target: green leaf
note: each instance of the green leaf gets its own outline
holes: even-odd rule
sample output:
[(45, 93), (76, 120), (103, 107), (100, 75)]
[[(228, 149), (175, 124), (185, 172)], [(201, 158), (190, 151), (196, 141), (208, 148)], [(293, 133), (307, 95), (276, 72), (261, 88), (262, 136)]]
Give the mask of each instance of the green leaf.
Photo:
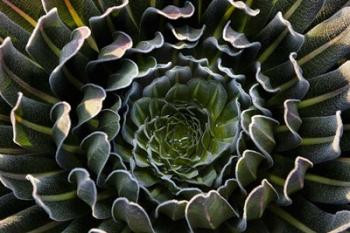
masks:
[(88, 212), (88, 208), (77, 196), (77, 192), (74, 186), (67, 181), (67, 174), (63, 172), (59, 172), (61, 173), (51, 174), (40, 176), (27, 175), (27, 178), (31, 183), (33, 187), (33, 197), (37, 204), (45, 210), (50, 217), (52, 219), (56, 221), (65, 221), (76, 218)]
[(218, 228), (221, 224), (229, 219), (233, 218), (238, 217), (238, 213), (233, 208), (218, 192), (214, 191), (210, 191), (209, 193), (203, 194), (199, 194), (193, 197), (187, 204), (185, 212), (186, 220), (192, 232), (197, 228), (201, 228), (214, 230)]
[[(62, 233), (81, 232), (90, 232), (90, 228), (91, 229), (98, 224), (96, 220), (96, 219), (93, 218), (89, 216), (85, 216), (85, 217), (78, 218), (70, 222), (68, 223), (70, 224), (66, 224), (67, 226), (60, 232)], [(99, 233), (101, 233), (100, 231)]]
[[(124, 223), (121, 221), (116, 221), (112, 219), (108, 219), (103, 221), (94, 228), (89, 228), (91, 229), (87, 232), (90, 233), (106, 233), (117, 232), (119, 233), (131, 231), (129, 227)], [(68, 232), (64, 232), (66, 233), (70, 233), (69, 230)]]
[(350, 198), (348, 194), (350, 189), (350, 178), (347, 171), (348, 171), (350, 164), (349, 158), (338, 158), (338, 159), (319, 165), (313, 169), (312, 173), (308, 173), (305, 178), (305, 195), (311, 200), (317, 202), (323, 203), (340, 204), (344, 204), (348, 203)]
[[(32, 188), (30, 183), (26, 179), (26, 175), (29, 174), (37, 175), (54, 174), (60, 170), (57, 165), (54, 158), (50, 154), (38, 153), (30, 153), (26, 153), (13, 155), (3, 154), (0, 157), (0, 175), (2, 183), (7, 187), (12, 190), (15, 196), (20, 199), (27, 200), (32, 200)], [(42, 166), (43, 163), (46, 166)]]
[[(251, 17), (244, 12), (236, 12), (237, 14), (233, 22), (240, 32), (244, 32), (245, 35), (249, 36), (253, 36), (253, 37), (258, 34), (261, 29), (267, 23), (271, 16), (272, 8), (272, 7), (275, 2), (270, 0), (253, 0), (245, 3), (248, 4), (251, 9), (255, 9), (259, 10), (259, 12), (256, 16), (252, 17)], [(236, 18), (239, 19), (236, 24)]]
[(4, 0), (0, 2), (0, 11), (8, 16), (11, 20), (24, 29), (29, 32), (31, 32), (36, 25), (37, 24), (37, 20), (44, 12), (43, 13), (43, 8), (40, 0), (35, 0), (27, 2), (26, 2), (19, 0)]
[[(89, 18), (89, 23), (98, 47), (101, 48), (108, 45), (113, 42), (113, 33), (117, 31), (127, 31), (130, 35), (134, 36), (138, 33), (137, 26), (134, 22), (135, 22), (132, 14), (130, 14), (130, 4), (136, 2), (136, 9), (140, 10), (140, 4), (144, 4), (144, 1), (134, 1), (130, 2), (127, 0), (117, 1), (104, 1), (102, 8), (104, 8), (104, 13), (100, 15)], [(123, 24), (116, 23), (122, 20)]]
[(132, 231), (136, 233), (155, 233), (154, 228), (153, 230), (152, 224), (148, 215), (142, 207), (136, 203), (132, 202), (130, 202), (125, 198), (117, 198), (113, 204), (112, 211), (112, 215), (114, 220), (116, 221), (121, 220), (127, 223), (127, 224)]
[(307, 33), (305, 42), (298, 55), (299, 56), (298, 63), (302, 67), (305, 77), (310, 78), (321, 74), (331, 69), (339, 61), (346, 57), (350, 53), (349, 38), (350, 29), (349, 24), (349, 18), (350, 7), (344, 7), (330, 18), (316, 26)]
[(19, 93), (16, 105), (13, 108), (11, 112), (11, 121), (13, 129), (13, 139), (15, 143), (19, 145), (23, 148), (28, 149), (32, 151), (45, 152), (53, 151), (54, 149), (53, 141), (51, 137), (52, 133), (52, 124), (50, 120), (50, 106), (46, 104), (37, 101), (26, 97), (21, 93)]
[(297, 157), (295, 161), (294, 168), (290, 172), (287, 177), (284, 184), (283, 191), (284, 198), (287, 202), (289, 204), (293, 203), (292, 202), (292, 198), (291, 200), (290, 195), (304, 188), (304, 184), (305, 174), (307, 170), (313, 166), (312, 162), (306, 159), (301, 157)]
[(63, 230), (66, 224), (65, 222), (56, 222), (49, 219), (44, 211), (39, 207), (34, 205), (34, 206), (29, 207), (22, 210), (1, 220), (0, 221), (0, 231), (4, 233), (11, 233), (34, 232), (41, 232), (45, 231), (50, 232), (59, 232)]
[(141, 41), (134, 46), (134, 48), (131, 48), (129, 51), (133, 53), (148, 53), (153, 52), (151, 51), (161, 48), (163, 45), (164, 47), (164, 37), (162, 33), (160, 32), (156, 32), (154, 38), (150, 40), (142, 41)]
[(94, 181), (91, 179), (88, 171), (82, 168), (75, 168), (69, 172), (68, 181), (77, 185), (77, 197), (79, 198), (91, 207), (92, 215), (94, 218), (101, 219), (106, 219), (111, 217), (110, 207), (113, 201), (113, 194), (106, 191), (103, 193), (98, 194), (98, 191)]
[(310, 89), (308, 93), (302, 101), (298, 105), (299, 112), (303, 116), (325, 116), (334, 114), (337, 110), (345, 110), (350, 106), (350, 102), (348, 98), (350, 75), (350, 62), (346, 62), (337, 69), (321, 75), (315, 77), (308, 80), (310, 84)]
[(268, 157), (274, 148), (276, 144), (274, 137), (274, 131), (275, 127), (279, 124), (276, 120), (272, 119), (272, 118), (261, 115), (256, 115), (252, 117), (252, 121), (249, 125), (249, 134), (254, 143), (261, 151), (264, 155)]
[(253, 17), (259, 14), (259, 9), (253, 9), (244, 2), (240, 1), (231, 1), (227, 0), (223, 1), (219, 0), (215, 0), (210, 2), (210, 3), (203, 13), (202, 17), (203, 24), (207, 25), (207, 34), (213, 34), (217, 38), (221, 36), (221, 31), (224, 27), (226, 22), (235, 16), (236, 16), (236, 9), (240, 10), (250, 17)]
[(72, 124), (70, 116), (71, 109), (70, 105), (66, 102), (59, 102), (52, 107), (50, 112), (50, 116), (51, 120), (54, 124), (52, 128), (52, 136), (55, 143), (57, 147), (56, 148), (55, 158), (58, 165), (63, 168), (68, 169), (75, 167), (81, 166), (81, 161), (78, 157), (81, 151), (79, 146), (73, 143), (73, 140), (69, 140), (70, 133), (71, 129), (71, 124)]
[[(170, 88), (172, 86), (176, 83), (185, 83), (189, 82), (192, 77), (193, 79), (193, 74), (191, 69), (187, 66), (175, 66), (174, 68), (167, 70), (164, 76), (160, 78), (157, 79), (148, 86), (153, 87), (152, 83), (153, 84), (158, 84), (160, 88), (161, 87), (163, 88), (159, 94), (161, 93), (162, 94), (158, 97), (163, 96), (165, 96), (166, 93)], [(144, 92), (147, 97), (149, 95), (145, 92)], [(170, 85), (168, 89), (167, 85)], [(169, 63), (167, 64), (171, 64), (173, 63)], [(165, 91), (164, 93), (162, 92)]]
[(70, 105), (66, 102), (59, 102), (52, 107), (50, 111), (50, 118), (54, 123), (53, 127), (52, 128), (52, 135), (55, 142), (58, 148), (59, 149), (62, 145), (64, 141), (67, 137), (69, 133), (71, 128), (71, 124), (70, 113), (71, 109)]
[(323, 5), (319, 12), (318, 13), (316, 19), (312, 22), (313, 26), (318, 24), (327, 19), (337, 12), (338, 11), (343, 7), (348, 6), (348, 0), (325, 0)]
[(70, 40), (71, 31), (64, 24), (58, 16), (57, 9), (53, 9), (45, 15), (40, 18), (33, 32), (30, 37), (28, 42), (26, 46), (26, 50), (36, 62), (38, 62), (46, 71), (51, 72), (59, 63), (59, 59), (62, 48), (67, 44)]
[(239, 131), (239, 123), (238, 116), (240, 112), (240, 108), (239, 104), (237, 100), (233, 100), (229, 102), (228, 102), (224, 108), (221, 114), (216, 121), (216, 124), (214, 128), (213, 126), (213, 132), (215, 136), (216, 137), (222, 139), (234, 138), (233, 142), (237, 139)]
[(0, 13), (0, 42), (4, 41), (6, 37), (11, 37), (14, 45), (20, 52), (25, 53), (25, 47), (30, 35), (30, 34), (18, 25), (9, 19), (6, 15), (1, 12)]
[(182, 103), (187, 102), (190, 97), (191, 93), (190, 93), (191, 91), (188, 86), (189, 85), (177, 83), (175, 85), (170, 88), (166, 94), (165, 99), (170, 102), (177, 103)]
[(99, 15), (100, 13), (93, 0), (88, 0), (83, 1), (77, 0), (63, 0), (63, 2), (60, 0), (42, 0), (43, 6), (46, 12), (48, 12), (56, 7), (62, 21), (71, 28), (80, 27), (88, 24), (90, 18), (94, 16)]
[(295, 31), (302, 33), (309, 27), (324, 4), (325, 0), (316, 1), (310, 0), (301, 0), (293, 1), (284, 0), (280, 1), (277, 1), (274, 7), (276, 11), (281, 11), (286, 19), (291, 23)]
[(2, 185), (0, 185), (2, 191), (0, 195), (0, 217), (0, 221), (12, 215), (13, 214), (17, 213), (24, 209), (32, 206), (32, 202), (24, 201), (19, 199), (12, 193)]
[(27, 96), (50, 104), (54, 104), (59, 100), (53, 96), (53, 95), (48, 84), (48, 77), (44, 70), (31, 60), (19, 52), (13, 45), (10, 38), (6, 38), (0, 46), (0, 55), (1, 59), (0, 64), (0, 92), (6, 101), (13, 106), (16, 102), (18, 92), (23, 92)]
[(192, 16), (195, 10), (194, 6), (193, 5), (190, 1), (186, 1), (183, 7), (178, 7), (173, 5), (169, 5), (164, 8), (161, 10), (158, 9), (153, 7), (150, 7), (145, 10), (142, 17), (144, 18), (148, 16), (146, 15), (156, 14), (164, 17), (171, 20), (175, 20), (181, 18), (188, 18)]
[(296, 58), (297, 54), (293, 52), (289, 56), (289, 60), (263, 73), (259, 70), (261, 69), (259, 63), (257, 65), (257, 69), (256, 78), (257, 80), (267, 92), (273, 93), (273, 96), (266, 101), (266, 105), (270, 106), (274, 106), (281, 105), (285, 101), (289, 99), (301, 99), (308, 93), (310, 85), (308, 81), (304, 78), (302, 74), (302, 70), (297, 63)]
[(228, 21), (225, 26), (223, 30), (223, 39), (231, 44), (234, 48), (241, 49), (253, 48), (260, 49), (260, 45), (261, 46), (259, 42), (250, 42), (249, 40), (244, 33), (241, 33), (234, 30), (233, 29), (231, 26), (231, 21)]
[(110, 44), (105, 47), (102, 48), (99, 54), (97, 62), (102, 62), (111, 61), (119, 59), (123, 57), (127, 50), (133, 47), (133, 42), (131, 37), (125, 33), (123, 32), (116, 32), (114, 36), (114, 41)]
[(270, 110), (265, 107), (266, 106), (266, 102), (264, 98), (261, 95), (262, 91), (263, 92), (258, 83), (256, 83), (249, 89), (249, 93), (251, 97), (251, 99), (253, 106), (263, 113), (266, 116), (270, 116), (272, 115)]
[(283, 18), (282, 13), (278, 12), (274, 18), (263, 28), (256, 39), (260, 42), (262, 46), (261, 51), (259, 55), (258, 61), (262, 63), (263, 71), (273, 67), (282, 63), (287, 59), (291, 52), (295, 52), (299, 50), (303, 44), (304, 40), (304, 36), (294, 30), (290, 22)]
[(114, 170), (106, 179), (106, 184), (112, 187), (116, 190), (118, 197), (124, 197), (128, 199), (130, 201), (137, 202), (139, 197), (139, 192), (140, 190), (138, 182), (128, 171), (122, 170)]
[(0, 153), (3, 154), (15, 154), (13, 155), (19, 154), (23, 154), (25, 151), (26, 150), (22, 148), (13, 141), (13, 131), (12, 126), (6, 125), (1, 125), (0, 128), (0, 138), (2, 138), (2, 140), (0, 140)]
[(239, 186), (245, 193), (246, 191), (244, 187), (245, 187), (254, 181), (258, 178), (258, 170), (260, 165), (264, 160), (265, 157), (261, 154), (255, 151), (249, 150), (245, 150), (242, 157), (240, 157), (236, 164), (235, 171), (235, 175)]
[(117, 112), (110, 109), (103, 109), (98, 116), (99, 122), (98, 128), (95, 130), (100, 131), (106, 133), (108, 136), (108, 140), (111, 140), (115, 138), (118, 133), (120, 129), (120, 117), (118, 113)]
[(241, 224), (246, 224), (246, 221), (249, 220), (261, 218), (264, 213), (265, 209), (273, 202), (277, 200), (278, 196), (277, 192), (276, 191), (270, 183), (265, 179), (260, 183), (262, 184), (258, 186), (251, 191), (247, 197), (245, 201), (244, 207), (243, 220)]
[(193, 28), (187, 25), (180, 27), (174, 27), (170, 22), (168, 25), (173, 35), (177, 40), (182, 41), (184, 40), (185, 41), (193, 42), (198, 41), (203, 34), (206, 27), (204, 24), (200, 29), (194, 28)]
[(302, 123), (302, 119), (300, 118), (299, 113), (297, 107), (298, 102), (300, 101), (291, 99), (292, 100), (286, 100), (284, 103), (284, 112), (283, 116), (285, 125), (281, 125), (281, 126), (277, 128), (276, 133), (277, 142), (277, 146), (276, 150), (281, 151), (286, 151), (292, 148), (294, 148), (301, 144), (302, 140), (301, 136), (299, 135), (298, 131)]
[[(91, 54), (85, 45), (88, 37), (90, 36), (90, 32), (89, 28), (85, 27), (81, 27), (74, 30), (73, 31), (70, 36), (71, 38), (69, 42), (68, 40), (59, 52), (59, 61), (55, 69), (51, 72), (49, 81), (52, 91), (62, 100), (67, 100), (73, 103), (77, 101), (77, 97), (76, 93), (80, 91), (86, 81), (85, 71), (85, 67), (89, 61), (87, 56)], [(74, 69), (71, 67), (74, 66)]]
[(340, 140), (342, 136), (343, 132), (343, 125), (340, 113), (342, 113), (339, 111), (334, 115), (330, 116), (320, 117), (303, 118), (303, 123), (300, 129), (300, 134), (302, 138), (302, 144), (292, 153), (300, 154), (304, 157), (309, 159), (312, 163), (319, 163), (327, 161), (332, 160), (340, 156), (341, 152), (340, 147)]
[(187, 205), (188, 201), (182, 200), (184, 201), (173, 200), (169, 200), (158, 205), (155, 211), (155, 214), (157, 218), (160, 214), (164, 214), (170, 218), (174, 221), (176, 221), (184, 218), (185, 216), (185, 209)]
[(242, 130), (247, 134), (249, 135), (249, 126), (252, 122), (252, 117), (259, 114), (260, 112), (255, 108), (251, 107), (249, 108), (244, 110), (241, 114), (241, 120), (240, 118)]
[[(182, 4), (177, 4), (178, 6), (168, 4), (161, 7), (165, 8), (160, 9), (153, 7), (149, 7), (145, 9), (143, 13), (138, 16), (133, 14), (128, 14), (133, 20), (132, 20), (135, 25), (137, 29), (147, 28), (147, 30), (141, 30), (141, 39), (149, 38), (161, 28), (165, 28), (167, 22), (172, 21), (191, 18), (194, 14), (195, 8), (192, 2), (188, 1), (184, 1), (180, 3)], [(181, 42), (174, 45), (175, 47), (182, 46), (187, 46), (187, 42)], [(138, 1), (131, 5), (137, 4), (144, 5), (141, 3), (136, 3), (140, 1)], [(139, 10), (140, 10), (140, 6), (133, 6)], [(140, 21), (136, 18), (141, 16)], [(154, 24), (154, 22), (159, 22), (158, 24)]]
[(76, 126), (75, 125), (74, 130), (76, 130), (84, 124), (96, 116), (100, 113), (103, 107), (103, 101), (104, 101), (106, 97), (106, 93), (104, 89), (99, 86), (90, 83), (83, 86), (82, 89), (84, 96), (80, 104), (78, 105), (76, 110), (78, 118), (78, 122)]
[(322, 232), (332, 232), (330, 233), (342, 232), (349, 228), (350, 216), (350, 211), (339, 211), (333, 214), (324, 211), (305, 199), (300, 197), (293, 198), (293, 205), (287, 209), (283, 209), (276, 206), (272, 206), (268, 209), (273, 213), (274, 217), (270, 215), (270, 225), (271, 231), (275, 231), (277, 229), (283, 229), (285, 233), (294, 232), (305, 232), (309, 233)]
[(209, 112), (212, 119), (215, 120), (219, 117), (225, 106), (227, 101), (227, 95), (226, 91), (222, 85), (218, 82), (210, 81), (206, 81), (199, 79), (193, 79), (188, 82), (192, 99), (200, 104), (204, 107), (208, 109)]
[(118, 65), (117, 67), (120, 68), (114, 74), (110, 75), (107, 81), (106, 90), (107, 91), (113, 91), (122, 89), (129, 86), (137, 76), (139, 73), (139, 69), (137, 64), (133, 61), (129, 59), (123, 59)]
[(103, 174), (103, 170), (108, 160), (110, 154), (111, 146), (105, 133), (96, 131), (96, 132), (92, 133), (86, 137), (84, 139), (81, 143), (81, 148), (86, 151), (87, 159), (87, 164), (88, 168), (92, 170), (97, 177), (97, 182), (96, 180), (97, 185), (100, 185), (104, 183), (105, 179), (105, 174)]
[(223, 185), (218, 188), (218, 190), (217, 190), (220, 195), (226, 199), (230, 199), (229, 198), (231, 195), (236, 189), (239, 186), (237, 180), (236, 180), (232, 178), (231, 179), (227, 179)]

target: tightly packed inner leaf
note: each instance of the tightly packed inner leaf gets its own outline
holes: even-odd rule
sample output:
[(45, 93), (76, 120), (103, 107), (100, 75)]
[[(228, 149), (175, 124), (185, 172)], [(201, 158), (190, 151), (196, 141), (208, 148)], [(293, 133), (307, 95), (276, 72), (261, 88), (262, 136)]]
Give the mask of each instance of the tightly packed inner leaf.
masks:
[[(138, 169), (150, 171), (152, 176), (160, 182), (162, 177), (166, 176), (180, 185), (185, 187), (190, 184), (203, 185), (211, 187), (220, 174), (223, 165), (229, 162), (239, 131), (239, 108), (237, 98), (230, 100), (222, 82), (214, 80), (205, 80), (192, 77), (191, 71), (185, 67), (176, 67), (172, 72), (166, 73), (166, 76), (158, 78), (138, 93), (132, 93), (134, 101), (130, 100), (128, 106), (130, 110), (126, 117), (126, 124), (122, 127), (123, 139), (128, 143), (136, 165), (134, 172), (138, 173)], [(144, 177), (138, 176), (141, 181)]]
[(350, 161), (348, 155), (350, 148), (349, 93), (350, 83), (350, 2), (346, 0), (246, 0), (192, 0), (184, 1), (162, 0), (62, 0), (1, 0), (0, 8), (0, 232), (10, 233), (35, 232), (145, 233), (198, 232), (285, 232), (346, 232), (350, 227)]

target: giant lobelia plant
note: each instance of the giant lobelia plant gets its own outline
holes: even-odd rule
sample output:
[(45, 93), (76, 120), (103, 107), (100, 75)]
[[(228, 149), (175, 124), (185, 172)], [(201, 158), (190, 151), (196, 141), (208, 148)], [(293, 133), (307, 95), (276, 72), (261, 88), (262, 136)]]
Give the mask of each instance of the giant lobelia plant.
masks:
[(232, 232), (272, 233), (313, 232), (345, 232), (350, 226), (350, 122), (349, 118), (350, 42), (350, 0), (211, 0), (0, 0), (0, 181), (0, 233), (45, 232), (135, 233)]

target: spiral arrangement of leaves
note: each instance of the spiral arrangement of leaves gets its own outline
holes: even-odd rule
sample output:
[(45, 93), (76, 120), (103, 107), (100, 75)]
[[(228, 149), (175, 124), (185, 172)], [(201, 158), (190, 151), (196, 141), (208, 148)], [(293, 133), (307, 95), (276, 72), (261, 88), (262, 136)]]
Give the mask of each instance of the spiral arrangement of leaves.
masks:
[(186, 0), (0, 0), (0, 233), (77, 232), (104, 233), (237, 232), (267, 233), (318, 232), (345, 232), (350, 226), (350, 139), (350, 94), (350, 1), (346, 0)]

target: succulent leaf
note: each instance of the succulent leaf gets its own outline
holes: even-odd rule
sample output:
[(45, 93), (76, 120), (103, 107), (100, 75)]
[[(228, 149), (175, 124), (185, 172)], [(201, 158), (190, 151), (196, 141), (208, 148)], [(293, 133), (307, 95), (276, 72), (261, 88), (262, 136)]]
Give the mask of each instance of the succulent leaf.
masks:
[(346, 0), (245, 0), (188, 0), (184, 1), (166, 0), (62, 0), (0, 0), (0, 232), (9, 233), (36, 232), (142, 233), (229, 232), (265, 233), (276, 232), (345, 232), (350, 229), (350, 159), (350, 101), (349, 94), (350, 2)]

